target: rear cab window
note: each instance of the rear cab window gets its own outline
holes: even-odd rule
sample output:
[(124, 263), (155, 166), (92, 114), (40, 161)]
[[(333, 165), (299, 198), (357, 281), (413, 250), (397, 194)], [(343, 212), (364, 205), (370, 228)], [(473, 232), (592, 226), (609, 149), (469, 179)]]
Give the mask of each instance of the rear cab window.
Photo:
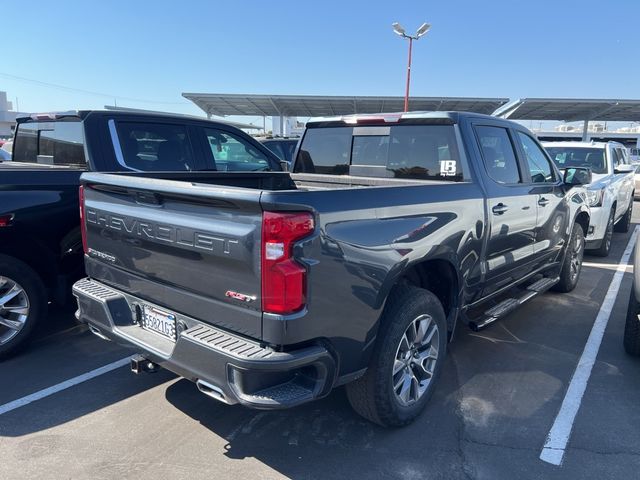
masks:
[(364, 176), (424, 180), (463, 181), (463, 172), (458, 148), (456, 131), (453, 125), (420, 125), (402, 124), (390, 126), (324, 127), (308, 128), (302, 140), (294, 168), (294, 173), (307, 173)]
[(84, 134), (83, 125), (80, 119), (67, 119), (54, 121), (27, 121), (19, 124), (16, 131), (13, 148), (13, 161), (18, 162), (86, 168), (86, 161), (84, 147)]

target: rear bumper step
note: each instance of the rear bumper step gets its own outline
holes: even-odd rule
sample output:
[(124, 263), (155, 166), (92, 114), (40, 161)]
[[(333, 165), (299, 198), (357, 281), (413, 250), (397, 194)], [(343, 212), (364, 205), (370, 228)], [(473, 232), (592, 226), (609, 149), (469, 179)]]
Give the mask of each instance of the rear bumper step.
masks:
[(143, 355), (136, 362), (140, 371), (145, 371), (145, 361), (165, 368), (196, 383), (200, 391), (220, 401), (231, 404), (240, 403), (254, 408), (269, 409), (287, 408), (321, 397), (329, 393), (334, 384), (337, 364), (324, 346), (315, 345), (288, 352), (281, 352), (255, 341), (219, 329), (192, 318), (177, 314), (178, 333), (176, 342), (143, 329), (137, 323), (136, 311), (141, 303), (166, 309), (112, 288), (94, 280), (82, 279), (73, 286), (73, 293), (78, 301), (78, 320), (85, 323), (102, 338), (106, 338), (126, 346), (136, 348)]

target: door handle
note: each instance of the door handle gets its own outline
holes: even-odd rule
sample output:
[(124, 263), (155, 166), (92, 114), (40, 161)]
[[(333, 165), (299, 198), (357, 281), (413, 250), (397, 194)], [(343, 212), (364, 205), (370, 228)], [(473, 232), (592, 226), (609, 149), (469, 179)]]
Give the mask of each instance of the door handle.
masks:
[(549, 204), (549, 200), (547, 200), (547, 199), (543, 197), (538, 200), (538, 205), (543, 206), (543, 207)]
[(508, 208), (505, 204), (501, 203), (499, 203), (492, 208), (492, 212), (497, 215), (501, 215), (507, 211), (509, 209)]

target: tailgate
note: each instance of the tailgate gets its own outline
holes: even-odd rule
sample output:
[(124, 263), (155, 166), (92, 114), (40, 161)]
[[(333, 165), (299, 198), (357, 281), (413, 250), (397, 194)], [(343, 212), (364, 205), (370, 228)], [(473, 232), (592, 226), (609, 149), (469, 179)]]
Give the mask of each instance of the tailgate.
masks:
[(121, 289), (135, 296), (166, 307), (171, 311), (183, 314), (257, 338), (261, 338), (261, 289), (260, 266), (261, 224), (260, 190), (243, 189), (146, 178), (101, 174), (85, 174), (82, 178), (84, 186), (86, 235), (88, 257), (86, 263), (88, 276)]

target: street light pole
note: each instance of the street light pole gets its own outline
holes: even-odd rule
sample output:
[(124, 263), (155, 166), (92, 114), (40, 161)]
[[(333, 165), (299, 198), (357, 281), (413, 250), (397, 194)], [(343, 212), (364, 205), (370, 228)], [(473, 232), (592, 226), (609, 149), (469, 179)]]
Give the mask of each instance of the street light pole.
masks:
[(404, 111), (408, 113), (408, 106), (410, 86), (411, 67), (412, 57), (412, 46), (413, 38), (409, 36), (409, 47), (408, 60), (407, 73), (406, 86), (404, 104)]
[(413, 40), (417, 40), (428, 32), (431, 27), (431, 25), (424, 23), (420, 26), (414, 36), (407, 35), (404, 29), (398, 22), (392, 24), (395, 33), (402, 37), (409, 40), (409, 49), (408, 56), (407, 77), (404, 104), (404, 111), (407, 112), (409, 107), (409, 99), (410, 81), (412, 57), (412, 46)]

